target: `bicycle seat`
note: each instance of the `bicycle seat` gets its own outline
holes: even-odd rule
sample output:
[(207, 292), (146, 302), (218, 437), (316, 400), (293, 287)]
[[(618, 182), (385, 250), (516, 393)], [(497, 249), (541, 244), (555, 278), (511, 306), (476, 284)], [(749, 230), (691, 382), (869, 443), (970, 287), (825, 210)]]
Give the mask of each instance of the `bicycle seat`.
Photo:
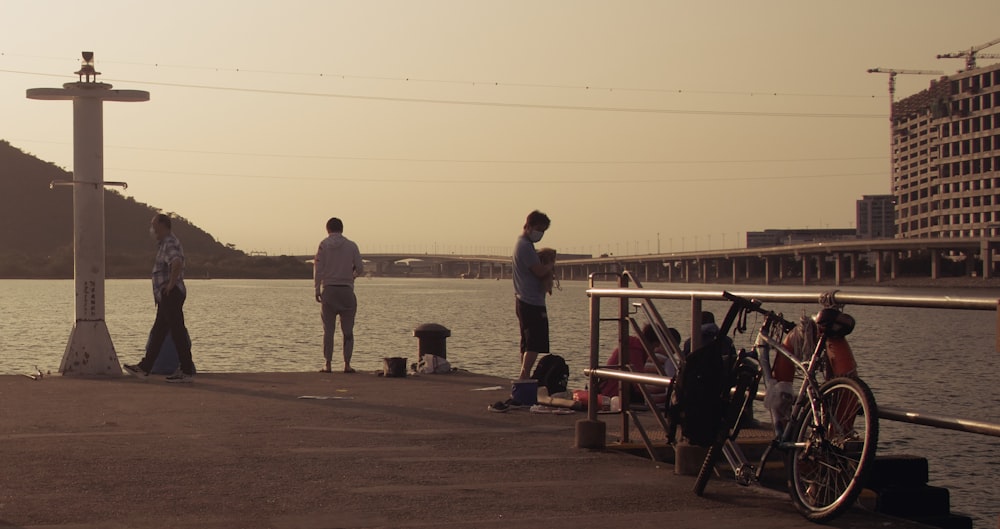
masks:
[(849, 335), (853, 330), (855, 326), (855, 319), (850, 315), (833, 308), (825, 308), (818, 313), (815, 319), (820, 331), (827, 336), (837, 338)]

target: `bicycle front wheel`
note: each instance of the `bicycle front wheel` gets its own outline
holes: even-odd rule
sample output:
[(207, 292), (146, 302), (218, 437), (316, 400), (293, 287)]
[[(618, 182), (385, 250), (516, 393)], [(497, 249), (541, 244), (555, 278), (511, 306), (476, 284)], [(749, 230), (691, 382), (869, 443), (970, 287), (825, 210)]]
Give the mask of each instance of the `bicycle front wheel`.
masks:
[(873, 395), (869, 387), (860, 379), (841, 377), (827, 382), (820, 387), (821, 402), (817, 403), (820, 416), (815, 418), (812, 409), (806, 410), (800, 423), (795, 427), (797, 447), (789, 452), (787, 466), (789, 491), (796, 508), (808, 519), (815, 522), (825, 522), (841, 514), (852, 506), (863, 488), (865, 475), (874, 460), (878, 436), (878, 413)]

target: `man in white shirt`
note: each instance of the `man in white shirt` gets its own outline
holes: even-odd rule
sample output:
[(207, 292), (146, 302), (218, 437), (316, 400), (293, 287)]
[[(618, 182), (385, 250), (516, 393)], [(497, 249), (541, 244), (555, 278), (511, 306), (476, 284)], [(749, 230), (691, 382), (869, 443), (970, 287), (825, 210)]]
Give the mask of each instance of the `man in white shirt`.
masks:
[(322, 305), (321, 313), (324, 331), (323, 342), (324, 367), (319, 371), (329, 373), (333, 371), (331, 367), (336, 320), (339, 315), (343, 337), (344, 373), (355, 373), (351, 365), (354, 342), (353, 330), (357, 311), (357, 299), (353, 289), (355, 277), (363, 274), (363, 263), (357, 244), (343, 236), (343, 222), (335, 217), (328, 220), (326, 226), (328, 236), (320, 242), (314, 261), (315, 300)]

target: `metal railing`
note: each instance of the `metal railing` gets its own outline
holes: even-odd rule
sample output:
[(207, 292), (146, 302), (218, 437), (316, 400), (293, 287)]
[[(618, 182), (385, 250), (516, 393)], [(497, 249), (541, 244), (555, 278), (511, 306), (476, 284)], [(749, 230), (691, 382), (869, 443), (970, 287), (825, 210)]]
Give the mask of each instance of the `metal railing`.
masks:
[[(1000, 425), (986, 422), (967, 419), (945, 417), (917, 411), (908, 411), (898, 408), (879, 405), (878, 409), (880, 418), (884, 419), (964, 432), (1000, 437)], [(653, 385), (666, 388), (670, 386), (672, 381), (670, 377), (651, 374), (629, 372), (605, 368), (584, 369), (584, 375), (592, 375), (600, 379), (611, 379), (636, 384)], [(756, 400), (764, 400), (764, 394), (762, 389), (756, 395)]]
[[(660, 290), (627, 287), (630, 276), (626, 271), (618, 281), (619, 288), (593, 288), (593, 279), (587, 293), (590, 299), (590, 367), (583, 372), (589, 377), (589, 385), (592, 389), (588, 409), (588, 420), (596, 420), (597, 409), (596, 390), (600, 378), (636, 384), (669, 387), (672, 379), (665, 376), (625, 371), (599, 366), (600, 343), (599, 332), (601, 299), (612, 298), (619, 308), (618, 317), (612, 319), (627, 322), (631, 316), (629, 310), (629, 300), (633, 299), (646, 301), (656, 299), (691, 300), (691, 351), (699, 346), (702, 300), (726, 301), (722, 291), (696, 290)], [(995, 298), (912, 295), (891, 295), (844, 293), (834, 290), (820, 293), (791, 293), (783, 292), (731, 291), (736, 295), (765, 302), (853, 305), (974, 310), (990, 310), (998, 313), (997, 350), (1000, 350), (1000, 304)], [(971, 433), (1000, 437), (1000, 424), (952, 417), (947, 417), (879, 405), (879, 417), (883, 419)], [(619, 326), (619, 345), (623, 351), (627, 344), (628, 324), (622, 322)], [(644, 431), (640, 430), (649, 451), (653, 450)], [(627, 422), (623, 422), (623, 435), (627, 438)], [(763, 391), (757, 393), (757, 400), (763, 400)], [(629, 416), (623, 413), (623, 421)]]

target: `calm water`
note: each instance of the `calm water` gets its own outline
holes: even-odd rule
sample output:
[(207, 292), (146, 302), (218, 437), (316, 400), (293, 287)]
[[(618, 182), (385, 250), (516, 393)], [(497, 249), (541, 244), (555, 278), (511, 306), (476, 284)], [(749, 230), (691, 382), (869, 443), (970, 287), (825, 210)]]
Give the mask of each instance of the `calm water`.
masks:
[[(1000, 423), (1000, 392), (996, 385), (1000, 355), (995, 349), (997, 316), (991, 312), (857, 307), (846, 309), (859, 321), (851, 339), (861, 374), (872, 387), (880, 405)], [(454, 367), (507, 378), (518, 372), (518, 338), (510, 280), (482, 280), (377, 278), (359, 280), (356, 289), (360, 303), (353, 365), (363, 371), (381, 370), (383, 356), (417, 357), (417, 340), (411, 333), (421, 323), (438, 323), (452, 330), (447, 343), (447, 357)], [(319, 306), (313, 299), (311, 280), (191, 280), (185, 309), (198, 371), (235, 372), (312, 371), (321, 365)], [(995, 528), (1000, 508), (1000, 439), (883, 421), (879, 452), (919, 454), (930, 459), (931, 484), (951, 489), (952, 510), (974, 516), (976, 528)], [(29, 373), (37, 366), (44, 371), (57, 371), (74, 318), (74, 282), (0, 280), (0, 374)], [(113, 280), (106, 283), (106, 321), (121, 362), (139, 360), (155, 313), (148, 280)], [(565, 281), (549, 302), (553, 351), (565, 357), (573, 372), (571, 387), (582, 389), (589, 345), (589, 315), (586, 283)], [(687, 329), (689, 302), (661, 301), (657, 305), (669, 325)], [(616, 338), (613, 323), (602, 325), (602, 350), (610, 351)], [(934, 292), (930, 293), (1000, 298), (1000, 292), (985, 290)], [(772, 306), (792, 316), (818, 308), (804, 305)], [(721, 317), (726, 305), (706, 303), (706, 307)], [(335, 360), (341, 350), (338, 332)], [(604, 303), (609, 317), (612, 303)]]

